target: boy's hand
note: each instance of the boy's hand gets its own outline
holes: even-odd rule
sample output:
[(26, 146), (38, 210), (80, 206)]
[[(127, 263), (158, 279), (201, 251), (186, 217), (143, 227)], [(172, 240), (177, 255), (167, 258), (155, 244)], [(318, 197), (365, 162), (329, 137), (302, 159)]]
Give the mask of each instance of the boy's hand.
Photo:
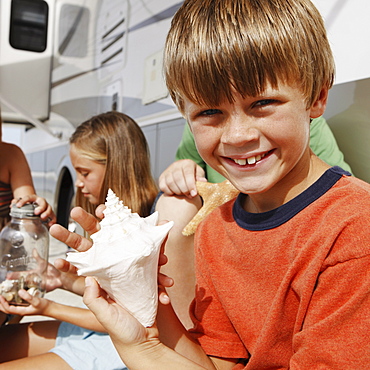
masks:
[(51, 207), (45, 199), (36, 195), (35, 193), (31, 195), (26, 195), (21, 198), (17, 199), (13, 199), (11, 203), (12, 205), (15, 203), (17, 207), (21, 207), (27, 203), (35, 203), (38, 205), (34, 210), (35, 215), (39, 215), (42, 221), (46, 222), (47, 226), (49, 227), (56, 223), (56, 217)]
[(85, 282), (85, 290), (83, 300), (87, 306), (95, 315), (99, 322), (103, 325), (117, 345), (139, 345), (152, 339), (158, 338), (158, 330), (154, 327), (150, 328), (146, 328), (139, 323), (130, 313), (109, 298), (105, 292), (105, 291), (100, 288), (96, 280), (92, 277), (86, 277)]
[(188, 159), (183, 160), (179, 160), (173, 163), (160, 175), (159, 180), (159, 187), (161, 191), (168, 195), (185, 195), (191, 198), (197, 196), (196, 181), (207, 181), (205, 177), (205, 173), (203, 169), (193, 161)]
[(11, 305), (0, 295), (0, 310), (7, 314), (11, 314), (23, 316), (38, 315), (44, 315), (45, 312), (50, 302), (48, 299), (34, 296), (30, 295), (26, 290), (22, 289), (17, 292), (21, 298), (29, 303), (29, 306)]

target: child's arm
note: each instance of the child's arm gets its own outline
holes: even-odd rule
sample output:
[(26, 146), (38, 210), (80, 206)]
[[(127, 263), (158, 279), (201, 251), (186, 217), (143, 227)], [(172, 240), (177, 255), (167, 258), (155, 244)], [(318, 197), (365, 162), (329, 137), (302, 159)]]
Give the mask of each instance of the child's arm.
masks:
[(98, 321), (92, 312), (89, 310), (82, 308), (64, 305), (45, 298), (34, 297), (24, 290), (19, 290), (19, 296), (30, 304), (29, 306), (23, 306), (9, 305), (7, 301), (0, 295), (0, 310), (5, 313), (14, 315), (27, 316), (40, 315), (50, 317), (60, 321), (64, 321), (93, 331), (106, 332), (103, 326)]
[(163, 171), (159, 178), (159, 187), (161, 191), (168, 195), (185, 195), (191, 198), (195, 197), (197, 193), (195, 182), (198, 181), (207, 181), (205, 177), (205, 173), (203, 169), (193, 161), (189, 159), (182, 159), (184, 160), (179, 160), (171, 164), (167, 169)]
[[(116, 348), (122, 359), (131, 370), (148, 368), (165, 370), (170, 369), (216, 369), (212, 361), (204, 352), (198, 343), (194, 341), (180, 323), (170, 306), (161, 307), (162, 311), (158, 320), (160, 326), (164, 325), (167, 329), (163, 330), (164, 338), (167, 342), (165, 346), (161, 341), (162, 337), (162, 330), (160, 339), (158, 329), (155, 325), (149, 328), (145, 328), (131, 315), (123, 308), (108, 299), (104, 291), (100, 289), (95, 279), (88, 277), (86, 281), (86, 287), (84, 295), (84, 302), (96, 316), (103, 326), (107, 329)], [(217, 369), (230, 369), (235, 365), (235, 361), (222, 360), (217, 363)]]
[(14, 198), (17, 199), (22, 197), (26, 195), (30, 195), (35, 193), (33, 182), (30, 169), (26, 158), (22, 150), (18, 146), (11, 144), (6, 143), (7, 147), (8, 157), (8, 165), (7, 165), (9, 176), (9, 182), (11, 186), (13, 193)]
[(14, 144), (7, 144), (8, 158), (8, 162), (9, 182), (11, 186), (14, 198), (11, 204), (16, 203), (19, 208), (27, 202), (35, 202), (39, 205), (35, 210), (35, 214), (40, 215), (40, 217), (43, 221), (47, 221), (49, 226), (56, 223), (56, 217), (51, 207), (44, 198), (37, 196), (35, 193), (31, 172), (26, 158), (22, 150)]

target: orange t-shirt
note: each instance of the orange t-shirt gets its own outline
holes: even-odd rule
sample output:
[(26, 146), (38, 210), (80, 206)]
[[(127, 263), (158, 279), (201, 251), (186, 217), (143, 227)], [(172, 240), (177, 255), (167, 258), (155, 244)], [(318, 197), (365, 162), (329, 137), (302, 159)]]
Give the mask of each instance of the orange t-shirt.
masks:
[(249, 359), (244, 369), (370, 369), (370, 184), (346, 175), (337, 167), (330, 169), (313, 185), (297, 197), (276, 210), (259, 214), (252, 214), (242, 210), (241, 201), (246, 195), (241, 194), (237, 199), (218, 208), (206, 218), (197, 230), (195, 243), (197, 278), (196, 298), (192, 307), (195, 325), (193, 332), (208, 355), (220, 357)]

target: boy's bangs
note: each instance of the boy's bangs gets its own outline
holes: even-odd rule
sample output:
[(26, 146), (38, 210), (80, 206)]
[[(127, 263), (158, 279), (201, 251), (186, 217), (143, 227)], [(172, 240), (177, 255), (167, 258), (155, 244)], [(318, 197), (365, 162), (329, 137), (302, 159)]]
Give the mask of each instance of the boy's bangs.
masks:
[[(244, 97), (249, 96), (255, 97), (262, 93), (269, 83), (273, 88), (277, 88), (279, 81), (286, 81), (292, 77), (292, 71), (295, 66), (290, 66), (289, 71), (289, 75), (284, 63), (276, 58), (278, 60), (273, 61), (274, 68), (268, 68), (271, 61), (267, 61), (260, 57), (259, 64), (255, 63), (255, 58), (249, 56), (256, 52), (252, 50), (245, 51), (233, 50), (213, 50), (210, 48), (206, 55), (200, 55), (198, 56), (194, 53), (188, 55), (186, 60), (184, 55), (178, 66), (173, 66), (177, 72), (171, 78), (173, 89), (177, 96), (185, 97), (192, 102), (198, 105), (204, 105), (210, 107), (218, 106), (221, 102), (225, 101), (234, 102), (234, 94), (239, 94)], [(242, 57), (238, 54), (243, 53)]]
[(249, 96), (256, 96), (262, 93), (269, 82), (273, 88), (277, 88), (279, 81), (287, 81), (299, 77), (299, 71), (294, 63), (289, 63), (281, 57), (282, 53), (274, 50), (264, 55), (249, 45), (233, 44), (223, 45), (219, 41), (212, 44), (208, 43), (209, 49), (204, 53), (196, 48), (189, 47), (176, 55), (182, 55), (172, 60), (170, 68), (167, 72), (167, 83), (175, 103), (181, 107), (181, 97), (185, 97), (193, 103), (210, 107), (215, 107), (225, 100), (233, 103), (233, 95), (237, 93), (244, 97)]
[[(302, 14), (290, 7), (291, 0), (286, 0), (277, 2), (268, 0), (213, 0), (193, 1), (189, 0), (184, 3), (185, 12), (175, 15), (166, 43), (165, 62), (167, 84), (172, 97), (179, 108), (183, 111), (183, 97), (199, 105), (216, 106), (224, 100), (233, 101), (233, 94), (238, 93), (243, 96), (257, 96), (264, 90), (268, 83), (275, 89), (279, 82), (293, 83), (299, 87), (309, 105), (316, 96), (323, 85), (330, 87), (333, 77), (333, 62), (322, 22), (318, 14), (316, 24), (309, 21), (301, 22)], [(312, 36), (316, 33), (320, 35), (319, 42)]]

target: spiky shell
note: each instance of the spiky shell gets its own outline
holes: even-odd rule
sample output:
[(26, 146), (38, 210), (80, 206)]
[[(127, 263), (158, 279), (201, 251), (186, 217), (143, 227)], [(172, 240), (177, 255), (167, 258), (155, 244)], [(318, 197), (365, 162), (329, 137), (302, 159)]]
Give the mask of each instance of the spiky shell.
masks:
[(139, 320), (146, 327), (151, 326), (155, 320), (158, 302), (157, 276), (158, 264), (158, 258), (161, 244), (173, 225), (172, 221), (157, 227), (158, 214), (157, 212), (145, 218), (140, 217), (137, 213), (132, 213), (130, 209), (123, 204), (110, 188), (109, 189), (105, 205), (104, 218), (100, 223), (101, 230), (91, 236), (93, 243), (92, 247), (86, 252), (71, 252), (67, 254), (67, 260), (77, 267), (79, 275), (95, 277), (101, 286), (109, 295), (112, 299), (125, 308)]

